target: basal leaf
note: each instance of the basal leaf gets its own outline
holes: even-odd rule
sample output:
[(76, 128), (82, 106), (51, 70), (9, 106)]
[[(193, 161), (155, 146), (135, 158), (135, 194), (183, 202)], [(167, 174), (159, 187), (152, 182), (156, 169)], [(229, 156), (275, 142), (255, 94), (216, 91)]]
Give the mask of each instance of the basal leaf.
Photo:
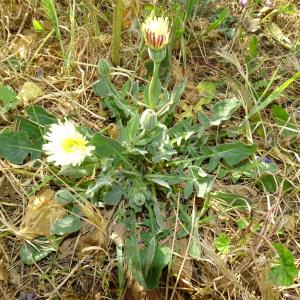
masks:
[(95, 134), (90, 143), (96, 147), (95, 151), (100, 158), (116, 158), (118, 162), (123, 162), (128, 168), (132, 169), (132, 165), (124, 153), (126, 152), (126, 149), (117, 141), (113, 139), (104, 136), (99, 133)]
[(0, 104), (1, 104), (2, 101), (2, 105), (0, 105), (0, 109), (1, 110), (5, 113), (8, 112), (8, 111), (16, 108), (18, 103), (18, 100), (16, 92), (12, 89), (12, 87), (8, 85), (5, 85), (0, 87)]
[(77, 231), (80, 230), (81, 225), (79, 216), (73, 215), (75, 214), (69, 214), (56, 222), (52, 225), (51, 232), (52, 234), (59, 235), (69, 234)]
[(26, 111), (27, 115), (29, 116), (30, 120), (42, 126), (45, 126), (50, 125), (56, 122), (58, 122), (57, 121), (56, 117), (49, 113), (43, 108), (40, 106), (36, 105), (29, 107)]
[(58, 175), (65, 176), (76, 179), (85, 177), (90, 176), (92, 175), (96, 167), (95, 163), (93, 162), (84, 162), (79, 166), (77, 166), (75, 167), (71, 165), (65, 166), (64, 165), (58, 173)]
[(114, 205), (118, 204), (121, 199), (121, 198), (123, 194), (124, 193), (122, 188), (120, 184), (114, 183), (113, 183), (110, 190), (104, 195), (103, 199), (103, 203), (110, 205)]
[(298, 270), (295, 264), (295, 260), (291, 251), (279, 243), (276, 243), (273, 245), (276, 250), (279, 257), (277, 261), (276, 265), (271, 268), (268, 275), (268, 280), (272, 283), (276, 285), (284, 286), (288, 286), (293, 284), (294, 280), (298, 274)]
[(211, 125), (219, 125), (222, 121), (229, 120), (234, 112), (241, 106), (242, 102), (235, 98), (231, 98), (233, 99), (228, 99), (218, 103), (213, 106), (212, 113)]
[(42, 237), (33, 241), (29, 244), (30, 243), (25, 242), (21, 245), (19, 253), (22, 262), (27, 265), (31, 265), (41, 260), (46, 257), (52, 252), (57, 251), (58, 246), (49, 242), (47, 238)]
[[(169, 263), (171, 259), (171, 250), (169, 247), (165, 247), (157, 246), (155, 252), (153, 259), (153, 261), (149, 269), (148, 276), (145, 276), (145, 280), (146, 286), (144, 287), (148, 290), (152, 290), (158, 287), (160, 278), (162, 273), (162, 271)], [(145, 250), (141, 252), (142, 258), (145, 254)]]
[(131, 143), (133, 141), (137, 134), (140, 127), (140, 120), (139, 115), (138, 113), (134, 115), (127, 124), (126, 128), (125, 129), (125, 139), (127, 143)]
[(126, 241), (127, 252), (126, 253), (126, 258), (128, 265), (129, 269), (133, 275), (136, 280), (144, 287), (146, 287), (146, 283), (144, 278), (143, 271), (142, 259), (140, 254), (141, 252), (137, 243), (136, 238), (132, 237)]
[(217, 147), (213, 148), (205, 148), (206, 154), (210, 159), (208, 170), (210, 172), (214, 170), (221, 159), (223, 159), (226, 164), (231, 167), (238, 164), (239, 163), (255, 153), (257, 147), (255, 144), (249, 145), (238, 142), (237, 143), (225, 144), (218, 145)]
[(0, 156), (10, 161), (15, 164), (22, 164), (29, 154), (31, 155), (32, 159), (39, 158), (41, 154), (40, 145), (33, 144), (30, 139), (28, 135), (25, 131), (19, 131), (17, 132), (6, 132), (0, 133)]

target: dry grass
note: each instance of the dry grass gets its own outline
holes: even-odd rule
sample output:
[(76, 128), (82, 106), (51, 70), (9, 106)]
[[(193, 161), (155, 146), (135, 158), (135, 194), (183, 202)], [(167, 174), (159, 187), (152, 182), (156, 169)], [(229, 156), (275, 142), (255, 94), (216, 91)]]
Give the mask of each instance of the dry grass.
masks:
[[(258, 190), (253, 181), (241, 192), (249, 195), (253, 203), (252, 211), (247, 213), (236, 210), (224, 211), (224, 207), (213, 201), (207, 215), (216, 217), (211, 222), (200, 225), (202, 256), (199, 261), (188, 261), (183, 253), (178, 254), (181, 258), (180, 279), (164, 272), (161, 287), (153, 293), (146, 293), (140, 290), (136, 283), (129, 280), (123, 299), (195, 299), (274, 300), (278, 299), (295, 300), (300, 299), (300, 277), (293, 286), (278, 288), (270, 285), (265, 278), (270, 267), (272, 242), (279, 241), (292, 250), (299, 268), (300, 262), (300, 140), (281, 139), (278, 134), (280, 130), (271, 119), (269, 110), (265, 110), (263, 125), (267, 136), (263, 137), (253, 134), (250, 138), (261, 146), (261, 155), (267, 154), (280, 165), (279, 174), (294, 185), (293, 193), (283, 193), (282, 188), (272, 194)], [(2, 84), (10, 84), (17, 92), (25, 81), (32, 81), (43, 87), (44, 95), (34, 101), (58, 116), (71, 115), (76, 122), (87, 125), (96, 131), (110, 123), (92, 89), (98, 75), (97, 63), (101, 58), (109, 58), (112, 28), (110, 1), (81, 1), (87, 5), (76, 5), (76, 32), (74, 38), (73, 57), (70, 70), (65, 69), (58, 42), (54, 35), (46, 35), (52, 30), (39, 5), (39, 1), (0, 0), (0, 78)], [(93, 231), (97, 226), (91, 219), (97, 220), (97, 209), (88, 207), (92, 218), (87, 220), (80, 233), (68, 237), (61, 246), (59, 251), (31, 267), (23, 265), (17, 255), (21, 241), (7, 229), (19, 227), (28, 199), (34, 190), (39, 190), (48, 170), (43, 164), (36, 170), (30, 162), (23, 168), (0, 160), (0, 208), (1, 212), (0, 243), (0, 299), (96, 299), (116, 299), (118, 287), (117, 264), (114, 244), (110, 242), (105, 254), (88, 239), (93, 239)], [(241, 39), (236, 36), (229, 41), (217, 31), (202, 39), (191, 40), (186, 46), (187, 69), (174, 65), (174, 74), (188, 73), (191, 91), (185, 102), (193, 106), (193, 87), (203, 80), (223, 81), (221, 98), (235, 96), (246, 101), (249, 89), (263, 80), (269, 81), (278, 66), (281, 73), (274, 83), (278, 85), (300, 70), (300, 51), (288, 51), (266, 35), (263, 29), (259, 31), (260, 42), (259, 67), (249, 74), (245, 66), (244, 56), (249, 40), (250, 32)], [(128, 24), (123, 33), (122, 58), (122, 68), (114, 68), (114, 79), (117, 84), (129, 76), (142, 76), (146, 73), (143, 64), (144, 57), (138, 53), (140, 38), (135, 23), (135, 12), (128, 12)], [(290, 40), (299, 44), (300, 29), (300, 15), (273, 14), (273, 18)], [(298, 81), (277, 102), (284, 105), (300, 127), (300, 86)], [(240, 29), (255, 16), (259, 16), (260, 12), (250, 9), (242, 13), (237, 1), (224, 0), (210, 6), (212, 12), (216, 6), (227, 5), (235, 16), (241, 16)], [(57, 1), (63, 42), (66, 47), (70, 43), (69, 30), (68, 1)], [(232, 239), (232, 251), (224, 255), (217, 254), (214, 245), (215, 238), (224, 231)], [(0, 131), (14, 127), (13, 114), (0, 117)], [(45, 34), (35, 33), (31, 25), (32, 19), (44, 20)], [(235, 221), (249, 215), (253, 221), (243, 230), (239, 230)], [(196, 19), (189, 26), (196, 37), (203, 24), (203, 20)], [(82, 256), (76, 254), (86, 237), (88, 246), (95, 246)], [(229, 63), (216, 54), (217, 51), (233, 55), (237, 64)], [(112, 211), (101, 211), (109, 222), (109, 231), (113, 222)], [(233, 184), (228, 178), (217, 187), (222, 190)], [(182, 53), (179, 46), (174, 53), (174, 60), (179, 59)], [(94, 26), (96, 10), (99, 30)], [(19, 107), (18, 111), (21, 115), (25, 107)], [(226, 124), (234, 129), (236, 123)], [(298, 0), (293, 3), (300, 9)], [(278, 5), (287, 1), (275, 1)], [(201, 209), (201, 204), (196, 203), (197, 208)]]

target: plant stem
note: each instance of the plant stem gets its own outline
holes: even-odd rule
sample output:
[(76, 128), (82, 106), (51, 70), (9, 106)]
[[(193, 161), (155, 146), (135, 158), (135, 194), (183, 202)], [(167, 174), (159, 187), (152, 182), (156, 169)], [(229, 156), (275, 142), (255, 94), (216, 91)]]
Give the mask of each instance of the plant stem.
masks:
[(113, 31), (112, 52), (112, 62), (115, 66), (120, 64), (120, 57), (121, 37), (121, 33), (123, 14), (123, 9), (124, 3), (123, 5), (123, 0), (116, 0), (115, 3), (113, 19)]
[(155, 99), (156, 93), (155, 89), (157, 85), (157, 83), (159, 79), (158, 72), (159, 74), (160, 61), (159, 63), (154, 61), (154, 65), (152, 78), (150, 82), (149, 89), (149, 104), (151, 109), (154, 109), (156, 102), (157, 99)]

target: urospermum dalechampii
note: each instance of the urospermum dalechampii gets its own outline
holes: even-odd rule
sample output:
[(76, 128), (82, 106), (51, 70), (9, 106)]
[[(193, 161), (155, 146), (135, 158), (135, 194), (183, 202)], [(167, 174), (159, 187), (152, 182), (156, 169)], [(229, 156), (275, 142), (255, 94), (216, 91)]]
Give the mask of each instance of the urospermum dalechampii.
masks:
[(88, 142), (84, 136), (76, 130), (75, 124), (68, 120), (67, 119), (64, 123), (60, 122), (57, 124), (53, 124), (51, 125), (48, 133), (43, 137), (49, 142), (43, 145), (43, 149), (46, 153), (48, 155), (47, 160), (49, 162), (53, 162), (57, 166), (65, 166), (69, 165), (76, 166), (80, 165), (87, 156), (92, 156), (92, 151), (96, 148), (93, 146), (88, 146)]
[(168, 18), (160, 17), (149, 16), (145, 21), (142, 26), (142, 28), (144, 35), (146, 43), (148, 46), (155, 50), (158, 50), (163, 48), (168, 44), (170, 35), (169, 23)]

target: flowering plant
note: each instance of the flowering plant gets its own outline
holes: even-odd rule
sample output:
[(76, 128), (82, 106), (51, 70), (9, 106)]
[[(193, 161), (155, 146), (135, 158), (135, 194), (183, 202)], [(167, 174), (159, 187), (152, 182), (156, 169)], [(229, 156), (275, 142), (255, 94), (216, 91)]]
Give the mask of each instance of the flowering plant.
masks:
[[(104, 59), (99, 62), (100, 78), (94, 87), (94, 93), (101, 98), (101, 106), (108, 111), (111, 119), (117, 126), (117, 137), (109, 136), (107, 127), (98, 132), (76, 125), (71, 119), (59, 120), (40, 106), (27, 107), (26, 115), (18, 118), (18, 131), (4, 132), (0, 133), (0, 155), (15, 164), (23, 164), (30, 154), (31, 160), (41, 160), (52, 175), (49, 180), (60, 186), (55, 198), (65, 209), (69, 209), (71, 213), (58, 220), (51, 228), (48, 247), (29, 246), (21, 247), (21, 256), (26, 264), (32, 264), (54, 251), (65, 236), (80, 229), (80, 220), (71, 214), (82, 216), (84, 212), (80, 211), (82, 201), (88, 201), (98, 208), (115, 206), (116, 222), (123, 224), (129, 234), (123, 243), (117, 243), (119, 263), (122, 267), (123, 252), (127, 264), (135, 279), (146, 289), (157, 288), (163, 268), (171, 262), (172, 252), (170, 245), (161, 242), (168, 236), (189, 237), (188, 255), (197, 260), (200, 256), (200, 243), (197, 223), (205, 214), (213, 199), (221, 199), (226, 204), (236, 201), (234, 197), (228, 200), (223, 193), (211, 192), (213, 180), (219, 173), (219, 169), (229, 173), (231, 168), (241, 164), (255, 153), (256, 145), (239, 143), (211, 145), (216, 138), (213, 128), (228, 120), (234, 112), (242, 106), (242, 102), (234, 98), (216, 103), (212, 108), (212, 113), (210, 117), (201, 112), (187, 118), (178, 120), (175, 116), (185, 89), (186, 79), (180, 80), (171, 91), (161, 84), (159, 76), (160, 64), (165, 57), (170, 37), (169, 19), (161, 17), (148, 17), (142, 27), (145, 43), (154, 66), (150, 81), (145, 86), (138, 80), (131, 78), (119, 89), (112, 83), (110, 63)], [(189, 205), (178, 205), (197, 198), (204, 202), (200, 213), (190, 212)], [(182, 225), (179, 230), (165, 221), (167, 217), (175, 222), (176, 216), (171, 213), (174, 209), (181, 212), (177, 215)], [(240, 207), (248, 207), (244, 198), (238, 202)], [(120, 287), (124, 284), (120, 277)]]

